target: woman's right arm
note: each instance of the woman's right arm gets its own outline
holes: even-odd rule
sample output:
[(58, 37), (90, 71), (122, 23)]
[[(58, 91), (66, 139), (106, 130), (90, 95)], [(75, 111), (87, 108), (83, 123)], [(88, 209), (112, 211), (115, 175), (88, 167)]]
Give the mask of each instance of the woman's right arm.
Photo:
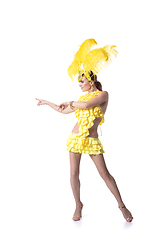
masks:
[(75, 109), (73, 110), (68, 106), (67, 108), (62, 111), (63, 110), (59, 109), (59, 106), (55, 104), (45, 100), (39, 99), (36, 99), (38, 98), (35, 99), (39, 101), (37, 105), (37, 106), (46, 105), (50, 106), (52, 108), (58, 112), (65, 114), (67, 114), (71, 113), (75, 111)]

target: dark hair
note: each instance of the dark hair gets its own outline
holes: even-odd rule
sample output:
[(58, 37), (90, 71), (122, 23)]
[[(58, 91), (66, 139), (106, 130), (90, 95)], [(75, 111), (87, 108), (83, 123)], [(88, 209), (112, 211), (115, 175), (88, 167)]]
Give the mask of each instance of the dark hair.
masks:
[(99, 91), (102, 91), (102, 84), (98, 81), (96, 82), (94, 82), (94, 83), (96, 87)]
[(97, 75), (95, 75), (91, 70), (89, 74), (90, 75), (92, 82), (93, 80), (96, 87), (99, 91), (102, 91), (102, 84), (98, 81), (97, 80)]

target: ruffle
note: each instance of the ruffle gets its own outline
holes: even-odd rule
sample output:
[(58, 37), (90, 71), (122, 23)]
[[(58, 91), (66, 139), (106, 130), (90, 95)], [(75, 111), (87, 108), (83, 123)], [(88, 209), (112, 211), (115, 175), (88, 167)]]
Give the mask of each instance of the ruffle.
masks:
[(90, 93), (88, 93), (84, 95), (80, 96), (79, 101), (86, 101), (84, 102), (88, 101), (99, 94), (101, 91), (97, 90), (98, 91), (95, 91), (89, 94)]
[(101, 142), (98, 138), (84, 137), (86, 138), (82, 137), (81, 138), (78, 134), (72, 133), (68, 136), (67, 145), (67, 151), (70, 151), (76, 153), (82, 153), (94, 155), (102, 154), (104, 153), (103, 146), (101, 143)]
[[(104, 115), (101, 107), (98, 105), (99, 106), (92, 107), (88, 109), (81, 109), (77, 108), (75, 112), (75, 115), (78, 120), (79, 130), (79, 135), (83, 135), (83, 137), (85, 137), (89, 135), (89, 130), (94, 124), (93, 122), (95, 118), (101, 117), (100, 118), (102, 119), (100, 123), (100, 126), (103, 122), (104, 124)], [(94, 92), (93, 92), (90, 94), (86, 94), (80, 97), (78, 101), (84, 101), (84, 102), (88, 101), (99, 94), (101, 92), (98, 90)]]

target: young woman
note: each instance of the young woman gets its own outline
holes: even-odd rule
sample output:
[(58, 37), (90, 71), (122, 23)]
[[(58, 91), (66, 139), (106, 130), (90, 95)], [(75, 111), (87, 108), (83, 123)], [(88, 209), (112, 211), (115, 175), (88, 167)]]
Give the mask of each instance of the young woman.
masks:
[(65, 102), (59, 105), (59, 106), (45, 100), (38, 99), (38, 106), (46, 104), (53, 108), (55, 110), (64, 114), (75, 112), (75, 115), (78, 120), (67, 140), (67, 150), (69, 151), (70, 159), (70, 164), (71, 174), (70, 178), (71, 186), (76, 204), (76, 208), (72, 219), (76, 221), (81, 220), (83, 204), (80, 198), (80, 191), (79, 168), (82, 153), (89, 154), (95, 165), (100, 175), (116, 199), (125, 219), (130, 223), (133, 219), (133, 218), (129, 210), (125, 206), (115, 181), (109, 172), (106, 166), (103, 154), (104, 152), (103, 147), (98, 137), (97, 129), (104, 121), (104, 115), (106, 111), (108, 103), (108, 94), (106, 91), (102, 91), (101, 83), (97, 81), (97, 74), (112, 61), (113, 55), (116, 56), (118, 51), (114, 50), (115, 46), (107, 45), (105, 47), (91, 50), (92, 46), (98, 43), (93, 39), (88, 39), (84, 41), (75, 55), (74, 60), (68, 68), (68, 74), (72, 79), (78, 75), (79, 86), (80, 86), (83, 92), (88, 92), (88, 93), (80, 97), (78, 101)]
[[(84, 101), (72, 102), (74, 101), (63, 103), (59, 106), (45, 100), (37, 99), (39, 101), (37, 105), (48, 105), (57, 111), (64, 114), (68, 114), (77, 111), (77, 115), (78, 121), (74, 127), (71, 134), (69, 136), (67, 143), (67, 149), (69, 150), (70, 160), (70, 165), (71, 173), (70, 180), (72, 189), (76, 204), (75, 212), (73, 216), (73, 220), (77, 221), (81, 219), (82, 213), (83, 204), (80, 198), (80, 190), (79, 169), (81, 157), (82, 153), (88, 153), (93, 161), (100, 175), (105, 182), (107, 186), (115, 197), (118, 203), (118, 205), (123, 214), (124, 218), (129, 222), (131, 222), (133, 218), (129, 210), (125, 206), (115, 181), (113, 177), (109, 172), (106, 166), (103, 154), (104, 152), (103, 147), (98, 137), (97, 129), (99, 124), (103, 121), (105, 112), (106, 112), (108, 101), (108, 93), (105, 91), (101, 91), (101, 84), (97, 81), (89, 81), (84, 74), (79, 82), (79, 85), (84, 93), (88, 90), (88, 94), (82, 96)], [(90, 114), (94, 111), (94, 115)], [(78, 115), (84, 115), (81, 117)]]

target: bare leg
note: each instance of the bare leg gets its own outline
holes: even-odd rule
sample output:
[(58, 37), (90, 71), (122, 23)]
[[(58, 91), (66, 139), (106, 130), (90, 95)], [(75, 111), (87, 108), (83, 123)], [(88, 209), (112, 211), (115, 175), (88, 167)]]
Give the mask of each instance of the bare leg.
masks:
[(76, 209), (73, 218), (73, 220), (77, 221), (80, 220), (81, 216), (81, 212), (83, 207), (83, 205), (80, 199), (80, 186), (79, 173), (79, 169), (81, 157), (81, 154), (77, 153), (69, 152), (70, 156), (70, 180), (72, 191), (75, 199), (76, 205)]
[(106, 166), (104, 158), (102, 154), (98, 155), (90, 155), (92, 159), (95, 164), (100, 175), (105, 182), (107, 186), (110, 190), (116, 199), (118, 203), (118, 205), (122, 212), (125, 219), (129, 222), (131, 222), (133, 218), (131, 214), (127, 208), (125, 206), (123, 202), (118, 188), (116, 183), (114, 179), (110, 174)]

